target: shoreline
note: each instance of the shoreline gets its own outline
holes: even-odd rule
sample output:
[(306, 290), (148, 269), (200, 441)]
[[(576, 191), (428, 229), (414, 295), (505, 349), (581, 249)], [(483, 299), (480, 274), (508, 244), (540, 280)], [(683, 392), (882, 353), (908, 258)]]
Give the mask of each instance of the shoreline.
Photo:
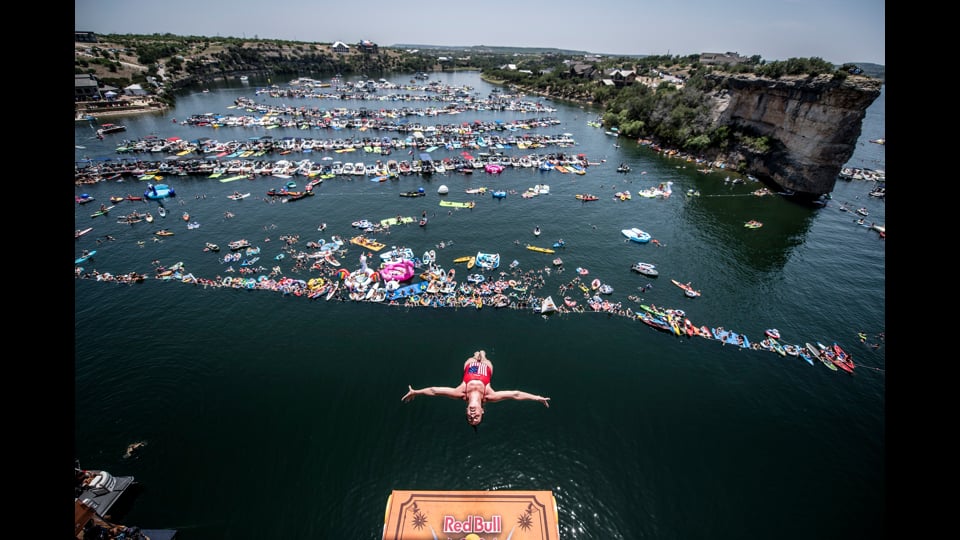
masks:
[(150, 112), (161, 112), (168, 109), (169, 105), (155, 99), (149, 98), (147, 99), (124, 100), (109, 102), (111, 104), (104, 106), (104, 101), (90, 102), (79, 102), (75, 104), (75, 121), (82, 121), (87, 120), (91, 117), (95, 118), (104, 117), (122, 116), (128, 114), (138, 114)]
[(84, 121), (89, 119), (88, 117), (98, 118), (120, 116), (132, 114), (139, 114), (151, 112), (164, 112), (169, 107), (163, 106), (149, 105), (147, 106), (135, 106), (114, 110), (78, 110), (75, 116), (75, 121)]

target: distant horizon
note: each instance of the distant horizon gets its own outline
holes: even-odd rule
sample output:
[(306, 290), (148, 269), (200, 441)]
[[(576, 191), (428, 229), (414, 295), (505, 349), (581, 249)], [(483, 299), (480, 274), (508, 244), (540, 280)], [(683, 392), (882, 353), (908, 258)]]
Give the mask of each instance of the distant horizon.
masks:
[[(628, 57), (663, 56), (650, 54), (623, 54), (566, 48), (539, 46), (519, 46), (480, 44), (474, 45), (442, 45), (422, 43), (401, 43), (385, 44), (373, 42), (379, 46), (389, 48), (401, 48), (405, 49), (418, 48), (453, 49), (488, 48), (511, 49), (542, 49), (591, 54), (601, 56), (615, 57), (619, 56)], [(281, 38), (272, 38), (260, 36), (253, 38), (238, 36), (223, 36), (193, 35), (197, 37), (209, 37), (223, 39), (244, 39), (253, 41), (258, 40), (292, 41), (302, 43), (332, 43), (343, 40), (325, 41), (311, 41), (289, 40)], [(833, 62), (838, 65), (848, 63), (877, 65), (885, 67), (884, 64), (879, 64), (858, 60), (845, 60), (841, 62)], [(682, 56), (697, 55), (705, 53), (724, 53), (728, 51), (701, 51), (696, 53), (678, 54), (671, 54), (671, 56)], [(110, 33), (105, 35), (152, 35), (148, 34), (125, 32), (127, 33)], [(769, 62), (787, 60), (788, 59), (763, 59)], [(194, 34), (169, 34), (184, 37)], [(83, 32), (90, 31), (77, 28), (76, 32)], [(98, 35), (104, 35), (97, 32), (93, 32)], [(352, 42), (346, 44), (353, 46)]]
[[(758, 55), (766, 61), (816, 57), (837, 65), (854, 62), (885, 65), (885, 3), (880, 0), (736, 0), (720, 5), (708, 0), (684, 0), (682, 8), (675, 4), (642, 0), (624, 4), (618, 0), (598, 0), (587, 5), (569, 0), (556, 0), (548, 6), (489, 0), (475, 9), (464, 7), (463, 19), (444, 8), (426, 9), (393, 2), (371, 0), (361, 7), (338, 4), (320, 6), (313, 0), (285, 0), (283, 7), (252, 0), (193, 2), (172, 0), (162, 3), (145, 3), (116, 0), (75, 0), (75, 30), (106, 34), (153, 34), (329, 43), (340, 41), (351, 44), (367, 40), (390, 47), (416, 41), (429, 42), (435, 47), (463, 48), (470, 47), (538, 48), (579, 51), (608, 56), (685, 56), (707, 52), (720, 53), (733, 52), (747, 57)], [(362, 12), (362, 25), (345, 24)], [(452, 45), (471, 41), (480, 45)]]
[[(562, 51), (579, 52), (596, 55), (613, 57), (617, 56), (630, 57), (663, 56), (658, 54), (638, 54), (613, 53), (598, 51), (589, 51), (578, 49), (551, 47), (527, 46), (492, 45), (488, 44), (470, 45), (441, 45), (420, 43), (416, 44), (406, 43), (382, 44), (377, 45), (389, 48), (417, 48), (417, 47), (458, 49), (479, 48), (488, 47), (493, 48), (516, 49), (546, 49)], [(842, 62), (833, 62), (839, 66), (845, 63), (866, 64), (885, 66), (884, 64), (859, 60), (845, 60)], [(706, 53), (717, 53), (722, 54), (729, 51), (699, 51), (699, 52), (680, 54), (682, 53), (671, 53), (671, 56), (681, 56), (698, 55)], [(763, 59), (769, 62), (787, 60), (787, 57), (782, 59)], [(806, 58), (808, 57), (796, 57), (790, 58)], [(261, 39), (273, 39), (271, 38), (258, 38)], [(754, 55), (742, 55), (750, 57)]]

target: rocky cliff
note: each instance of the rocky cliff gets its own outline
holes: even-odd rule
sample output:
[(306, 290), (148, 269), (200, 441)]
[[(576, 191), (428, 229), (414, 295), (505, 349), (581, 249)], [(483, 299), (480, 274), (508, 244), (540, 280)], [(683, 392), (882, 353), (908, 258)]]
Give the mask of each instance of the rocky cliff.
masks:
[(756, 176), (802, 195), (817, 196), (832, 192), (841, 168), (851, 158), (861, 131), (862, 121), (868, 107), (880, 94), (881, 80), (851, 75), (841, 80), (829, 75), (814, 77), (786, 77), (779, 79), (764, 79), (749, 75), (711, 75), (720, 90), (714, 97), (714, 121), (719, 125), (730, 125), (759, 136), (767, 136), (772, 142), (772, 151), (762, 154), (752, 154), (744, 150), (730, 157), (731, 161), (745, 161), (747, 170)]

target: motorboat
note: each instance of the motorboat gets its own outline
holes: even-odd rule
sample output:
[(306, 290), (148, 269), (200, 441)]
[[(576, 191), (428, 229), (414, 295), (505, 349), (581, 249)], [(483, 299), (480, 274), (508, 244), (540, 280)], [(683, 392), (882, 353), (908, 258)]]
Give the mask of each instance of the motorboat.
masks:
[(79, 460), (75, 460), (75, 500), (79, 501), (93, 509), (98, 516), (106, 516), (111, 508), (135, 482), (135, 478), (131, 476), (115, 476), (104, 470), (87, 470), (80, 468)]
[(251, 246), (250, 242), (245, 239), (238, 240), (229, 242), (228, 246), (231, 251), (236, 251), (247, 248)]
[[(75, 538), (91, 539), (96, 538), (123, 538), (127, 540), (176, 540), (178, 529), (146, 529), (138, 527), (125, 526), (97, 515), (94, 509), (79, 500), (75, 500)], [(123, 531), (118, 534), (109, 531)]]
[(126, 125), (108, 123), (104, 123), (97, 131), (98, 135), (110, 134), (115, 133), (126, 131)]
[(632, 270), (644, 275), (652, 277), (655, 277), (659, 275), (659, 273), (654, 264), (643, 262), (635, 262), (631, 267)]

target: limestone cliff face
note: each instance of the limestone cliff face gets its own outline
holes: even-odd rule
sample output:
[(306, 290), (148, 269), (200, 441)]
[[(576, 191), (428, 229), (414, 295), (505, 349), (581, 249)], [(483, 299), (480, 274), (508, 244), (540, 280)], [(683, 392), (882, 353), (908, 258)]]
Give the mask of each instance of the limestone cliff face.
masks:
[(801, 194), (818, 196), (832, 191), (841, 168), (853, 155), (867, 107), (880, 95), (881, 80), (852, 76), (840, 81), (827, 74), (815, 78), (803, 77), (786, 77), (779, 79), (764, 79), (749, 75), (726, 76), (712, 75), (721, 90), (714, 98), (714, 116), (716, 124), (736, 126), (774, 140), (773, 151), (764, 155), (750, 154), (743, 150), (730, 158), (746, 160), (747, 167), (754, 175)]

